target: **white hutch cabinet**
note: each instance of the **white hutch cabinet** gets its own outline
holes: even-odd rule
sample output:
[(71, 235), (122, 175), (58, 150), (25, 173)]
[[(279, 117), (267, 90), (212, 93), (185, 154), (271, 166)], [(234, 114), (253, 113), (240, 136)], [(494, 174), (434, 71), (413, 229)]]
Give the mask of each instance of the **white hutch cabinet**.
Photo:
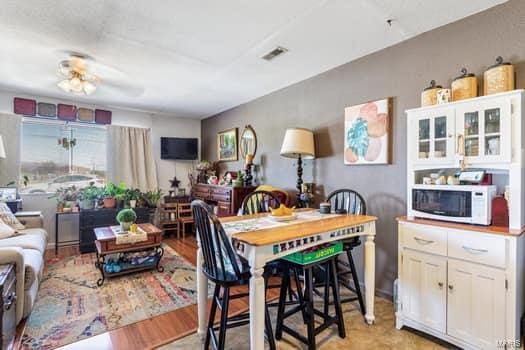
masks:
[[(396, 328), (407, 326), (427, 333), (466, 349), (498, 349), (519, 347), (521, 338), (521, 318), (525, 311), (525, 212), (524, 208), (525, 198), (525, 125), (523, 112), (524, 90), (516, 90), (511, 92), (482, 97), (435, 106), (407, 110), (407, 198), (407, 216), (398, 218), (398, 297), (396, 301)], [(484, 169), (498, 179), (498, 192), (502, 193), (506, 186), (509, 191), (510, 229), (436, 221), (413, 217), (411, 207), (412, 186), (420, 183), (422, 177), (440, 170), (455, 172), (462, 166), (468, 169)]]

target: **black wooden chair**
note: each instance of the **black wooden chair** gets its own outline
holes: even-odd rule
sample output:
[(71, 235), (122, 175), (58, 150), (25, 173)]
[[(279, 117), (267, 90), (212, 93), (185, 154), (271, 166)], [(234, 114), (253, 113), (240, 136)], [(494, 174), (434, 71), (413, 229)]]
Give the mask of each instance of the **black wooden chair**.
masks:
[(265, 191), (254, 191), (245, 197), (241, 205), (241, 215), (251, 215), (253, 214), (270, 212), (270, 209), (275, 209), (280, 206), (280, 202), (275, 194), (271, 192)]
[[(361, 243), (360, 237), (355, 237), (342, 241), (343, 249), (346, 254), (347, 262), (338, 259), (338, 273), (339, 283), (356, 294), (356, 297), (345, 298), (341, 300), (342, 303), (351, 302), (358, 300), (362, 314), (366, 314), (366, 310), (361, 290), (355, 265), (352, 255), (352, 250), (362, 244)], [(357, 215), (366, 215), (366, 204), (362, 196), (354, 190), (346, 189), (339, 189), (329, 194), (326, 201), (330, 203), (332, 210), (342, 213)], [(354, 285), (353, 287), (349, 284), (348, 275), (351, 275)]]
[[(204, 201), (194, 200), (191, 205), (203, 256), (203, 272), (215, 286), (209, 317), (204, 349), (208, 349), (211, 343), (213, 348), (222, 350), (225, 346), (226, 329), (249, 324), (249, 313), (245, 313), (228, 318), (228, 310), (230, 300), (248, 297), (249, 293), (240, 293), (232, 295), (230, 289), (235, 286), (248, 285), (251, 274), (247, 261), (238, 256), (235, 252), (221, 224), (211, 209)], [(267, 307), (265, 307), (265, 333), (271, 349), (276, 349), (271, 323)], [(214, 326), (217, 307), (221, 310), (220, 326)], [(220, 331), (218, 339), (215, 334), (216, 330)]]
[[(246, 196), (242, 202), (240, 211), (241, 215), (251, 215), (261, 213), (266, 213), (279, 207), (281, 203), (277, 197), (273, 192), (264, 191), (255, 191)], [(263, 275), (266, 289), (276, 289), (281, 287), (281, 284), (269, 284), (269, 279), (272, 277), (283, 277), (284, 271), (280, 260), (276, 260), (268, 263), (265, 267)], [(290, 287), (289, 290), (289, 303), (293, 303), (298, 297)], [(298, 275), (294, 275), (296, 286), (300, 286), (300, 281)], [(271, 303), (267, 306), (278, 306), (278, 303)]]

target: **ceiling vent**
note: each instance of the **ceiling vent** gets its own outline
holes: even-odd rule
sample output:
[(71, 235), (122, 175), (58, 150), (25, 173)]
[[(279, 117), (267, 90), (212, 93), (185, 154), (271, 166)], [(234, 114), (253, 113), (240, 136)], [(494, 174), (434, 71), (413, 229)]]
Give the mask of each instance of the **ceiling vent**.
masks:
[(262, 55), (262, 59), (269, 61), (270, 61), (279, 56), (287, 52), (289, 50), (285, 48), (279, 46), (263, 56)]

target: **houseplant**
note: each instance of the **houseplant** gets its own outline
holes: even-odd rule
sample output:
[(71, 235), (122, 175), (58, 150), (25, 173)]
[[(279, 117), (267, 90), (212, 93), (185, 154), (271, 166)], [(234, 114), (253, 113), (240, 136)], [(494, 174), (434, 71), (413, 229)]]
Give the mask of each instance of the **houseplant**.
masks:
[(162, 196), (162, 191), (159, 189), (153, 191), (149, 191), (143, 194), (143, 197), (148, 207), (152, 208), (156, 208)]
[(129, 207), (133, 208), (137, 207), (137, 205), (138, 201), (142, 198), (142, 194), (140, 190), (138, 189), (136, 189), (130, 188), (126, 190), (125, 195), (125, 200), (129, 206)]
[(96, 187), (95, 187), (93, 182), (91, 182), (89, 186), (84, 188), (79, 191), (79, 195), (78, 197), (80, 201), (79, 203), (81, 209), (86, 210), (93, 209), (95, 204), (95, 202), (99, 197), (101, 194), (102, 190)]
[(116, 205), (115, 195), (116, 195), (117, 188), (113, 183), (109, 182), (104, 189), (103, 194), (103, 203), (105, 208), (114, 208)]
[[(122, 207), (125, 199), (126, 189), (126, 185), (122, 181), (118, 186), (111, 182), (106, 185), (104, 192), (104, 196), (103, 200), (105, 208), (109, 208)], [(117, 205), (117, 201), (119, 201), (119, 205)]]
[(48, 198), (55, 198), (57, 201), (57, 208), (60, 212), (62, 208), (73, 208), (76, 204), (80, 192), (78, 188), (74, 185), (57, 189), (53, 195)]
[(131, 225), (136, 221), (137, 217), (135, 212), (133, 209), (127, 208), (128, 209), (123, 209), (119, 211), (116, 217), (117, 220), (120, 224), (122, 232), (123, 231), (127, 231), (129, 230)]

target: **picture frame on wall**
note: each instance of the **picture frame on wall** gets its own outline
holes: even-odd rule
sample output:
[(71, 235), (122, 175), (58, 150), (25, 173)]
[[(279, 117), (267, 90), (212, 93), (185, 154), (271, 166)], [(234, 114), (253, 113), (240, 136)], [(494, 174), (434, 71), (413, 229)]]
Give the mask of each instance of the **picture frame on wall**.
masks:
[(217, 157), (218, 161), (238, 161), (238, 129), (236, 128), (226, 130), (222, 131), (217, 134)]
[(391, 153), (392, 137), (391, 133), (392, 125), (392, 97), (381, 99), (345, 108), (344, 137), (344, 165), (362, 165), (391, 164)]

